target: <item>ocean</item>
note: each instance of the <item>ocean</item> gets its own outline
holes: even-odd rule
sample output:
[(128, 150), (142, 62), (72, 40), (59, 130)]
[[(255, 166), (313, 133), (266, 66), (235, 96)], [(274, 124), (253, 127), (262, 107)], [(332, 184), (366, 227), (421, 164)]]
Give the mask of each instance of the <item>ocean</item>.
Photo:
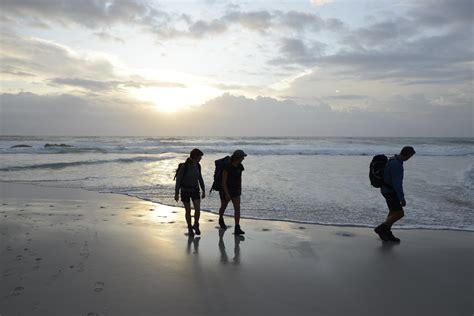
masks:
[[(0, 181), (29, 183), (47, 186), (81, 188), (86, 190), (124, 194), (163, 204), (176, 206), (181, 204), (174, 201), (174, 174), (178, 164), (184, 161), (193, 148), (200, 148), (205, 154), (201, 162), (203, 175), (208, 191), (212, 184), (215, 160), (230, 154), (236, 149), (243, 149), (248, 155), (244, 161), (242, 204), (242, 217), (330, 225), (372, 227), (384, 220), (388, 209), (378, 189), (371, 187), (368, 176), (368, 167), (373, 155), (379, 154), (394, 155), (405, 145), (412, 145), (418, 153), (404, 164), (405, 171), (404, 186), (407, 203), (405, 217), (395, 225), (399, 228), (442, 229), (474, 231), (474, 197), (472, 193), (474, 180), (474, 140), (470, 138), (391, 138), (263, 137), (88, 137), (0, 136)], [(203, 210), (217, 213), (219, 206), (219, 192), (208, 193), (202, 204)], [(65, 144), (72, 147), (44, 147), (48, 144)], [(20, 144), (32, 146), (27, 148), (10, 148)], [(230, 205), (226, 214), (233, 214)]]

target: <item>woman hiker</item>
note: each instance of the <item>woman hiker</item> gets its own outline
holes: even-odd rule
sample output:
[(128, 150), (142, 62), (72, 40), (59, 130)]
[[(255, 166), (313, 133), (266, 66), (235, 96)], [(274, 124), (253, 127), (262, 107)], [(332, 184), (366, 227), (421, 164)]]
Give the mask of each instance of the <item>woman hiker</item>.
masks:
[[(190, 157), (183, 163), (179, 165), (176, 176), (175, 197), (177, 203), (179, 199), (179, 194), (181, 190), (181, 201), (183, 202), (185, 210), (185, 217), (188, 227), (188, 233), (191, 238), (195, 234), (200, 235), (201, 233), (199, 228), (200, 206), (201, 198), (205, 198), (205, 187), (201, 172), (201, 167), (199, 163), (203, 155), (202, 151), (196, 148), (190, 152)], [(191, 218), (191, 200), (192, 200), (195, 212), (194, 215), (194, 225), (192, 225)], [(202, 190), (202, 196), (200, 193), (200, 186)]]

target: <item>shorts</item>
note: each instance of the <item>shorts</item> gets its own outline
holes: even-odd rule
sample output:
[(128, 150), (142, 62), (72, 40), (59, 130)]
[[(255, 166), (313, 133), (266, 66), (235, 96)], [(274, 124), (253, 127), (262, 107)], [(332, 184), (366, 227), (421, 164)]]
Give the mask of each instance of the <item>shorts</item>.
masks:
[[(229, 195), (230, 193), (231, 198), (236, 198), (241, 196), (241, 192), (239, 191), (233, 191), (229, 190)], [(225, 195), (224, 190), (220, 190), (222, 191), (219, 191), (220, 199), (223, 200), (225, 199)]]
[(386, 201), (389, 211), (392, 212), (402, 211), (403, 209), (400, 201), (395, 193), (384, 193), (383, 195)]
[(190, 201), (200, 200), (200, 193), (199, 189), (195, 189), (197, 190), (187, 191), (185, 191), (181, 190), (181, 201), (184, 203), (190, 203)]

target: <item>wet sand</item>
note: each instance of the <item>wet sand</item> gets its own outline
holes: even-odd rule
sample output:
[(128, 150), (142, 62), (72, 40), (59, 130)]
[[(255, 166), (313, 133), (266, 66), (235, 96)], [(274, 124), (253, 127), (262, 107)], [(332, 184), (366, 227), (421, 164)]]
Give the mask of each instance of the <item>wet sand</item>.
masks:
[[(0, 182), (0, 312), (1, 316), (18, 315), (308, 315), (472, 315), (474, 311), (474, 233), (453, 231), (409, 230), (394, 231), (402, 240), (401, 244), (384, 243), (368, 228), (337, 227), (243, 219), (241, 224), (246, 233), (245, 237), (233, 236), (233, 227), (225, 231), (217, 229), (217, 215), (203, 212), (201, 218), (201, 237), (187, 238), (183, 208), (174, 208), (119, 195), (94, 193), (76, 189), (62, 189)], [(225, 220), (232, 226), (232, 217)]]

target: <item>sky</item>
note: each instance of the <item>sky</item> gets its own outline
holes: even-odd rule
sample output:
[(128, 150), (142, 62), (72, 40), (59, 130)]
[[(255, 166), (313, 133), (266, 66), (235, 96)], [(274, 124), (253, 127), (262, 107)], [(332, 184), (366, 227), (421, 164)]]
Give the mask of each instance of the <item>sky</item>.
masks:
[(191, 1), (118, 0), (0, 0), (0, 134), (6, 135), (229, 136), (349, 136), (474, 137), (473, 118), (474, 0), (344, 0), (242, 1), (195, 0)]

